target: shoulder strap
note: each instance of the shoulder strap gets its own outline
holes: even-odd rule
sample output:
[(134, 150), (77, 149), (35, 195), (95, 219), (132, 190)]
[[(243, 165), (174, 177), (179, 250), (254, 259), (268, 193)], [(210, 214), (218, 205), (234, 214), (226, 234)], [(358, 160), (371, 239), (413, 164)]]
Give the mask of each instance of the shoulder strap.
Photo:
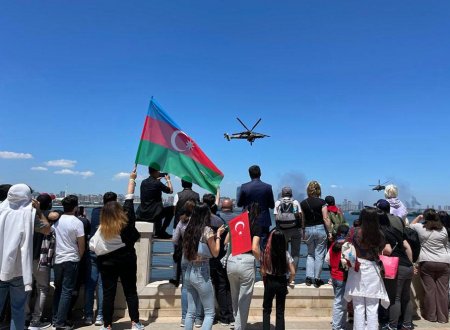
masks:
[(315, 222), (316, 218), (315, 220), (315, 214), (308, 201), (307, 200), (306, 198), (305, 201), (309, 208), (313, 216)]

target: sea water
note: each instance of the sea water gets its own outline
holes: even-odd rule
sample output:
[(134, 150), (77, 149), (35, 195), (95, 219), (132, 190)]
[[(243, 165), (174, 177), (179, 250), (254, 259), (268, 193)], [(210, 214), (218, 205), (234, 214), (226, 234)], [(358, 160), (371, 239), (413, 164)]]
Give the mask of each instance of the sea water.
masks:
[[(152, 250), (155, 253), (163, 253), (166, 255), (157, 255), (153, 256), (152, 261), (153, 268), (151, 272), (151, 281), (163, 280), (167, 280), (173, 277), (174, 272), (173, 269), (173, 262), (171, 253), (173, 252), (173, 244), (170, 239), (163, 242), (159, 241), (154, 242)], [(301, 257), (299, 262), (299, 266), (297, 270), (295, 282), (298, 283), (303, 283), (306, 277), (305, 273), (307, 249), (305, 242), (302, 242), (300, 251)], [(352, 215), (345, 211), (344, 216), (351, 227), (354, 221), (358, 218), (358, 215)], [(323, 270), (321, 274), (321, 278), (326, 281), (330, 278), (328, 265), (324, 263)], [(93, 208), (88, 207), (85, 209), (87, 218), (90, 219), (91, 213)], [(173, 221), (167, 229), (168, 234), (172, 234), (173, 228)], [(257, 272), (257, 281), (260, 280), (259, 272)], [(272, 214), (272, 228), (274, 225), (274, 218)], [(234, 214), (238, 215), (239, 211)]]

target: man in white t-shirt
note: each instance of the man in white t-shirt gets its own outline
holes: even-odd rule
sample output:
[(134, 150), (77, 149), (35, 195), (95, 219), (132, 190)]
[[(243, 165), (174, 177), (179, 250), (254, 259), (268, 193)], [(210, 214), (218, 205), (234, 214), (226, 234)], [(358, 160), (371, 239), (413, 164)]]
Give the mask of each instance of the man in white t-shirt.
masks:
[(299, 261), (301, 240), (302, 236), (301, 231), (301, 208), (299, 202), (293, 198), (292, 189), (289, 187), (283, 187), (281, 194), (281, 199), (275, 202), (274, 212), (277, 228), (281, 230), (285, 236), (286, 242), (290, 244), (290, 253), (293, 259), (295, 270), (297, 272), (298, 265)]
[(85, 250), (85, 236), (83, 224), (75, 215), (78, 205), (78, 197), (74, 195), (69, 195), (62, 200), (62, 204), (64, 209), (64, 213), (54, 225), (54, 229), (56, 238), (54, 276), (55, 291), (53, 301), (53, 326), (58, 330), (69, 329), (73, 328), (66, 324), (67, 318), (71, 303), (72, 292), (75, 286), (79, 262)]

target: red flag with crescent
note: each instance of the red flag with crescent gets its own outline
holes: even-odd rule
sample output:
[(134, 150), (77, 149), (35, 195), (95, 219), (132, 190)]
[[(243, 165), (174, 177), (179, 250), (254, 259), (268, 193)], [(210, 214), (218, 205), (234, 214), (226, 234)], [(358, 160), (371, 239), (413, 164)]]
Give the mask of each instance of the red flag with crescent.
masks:
[(230, 220), (229, 224), (231, 239), (231, 255), (235, 256), (252, 250), (252, 245), (250, 229), (249, 222), (248, 212), (245, 212)]

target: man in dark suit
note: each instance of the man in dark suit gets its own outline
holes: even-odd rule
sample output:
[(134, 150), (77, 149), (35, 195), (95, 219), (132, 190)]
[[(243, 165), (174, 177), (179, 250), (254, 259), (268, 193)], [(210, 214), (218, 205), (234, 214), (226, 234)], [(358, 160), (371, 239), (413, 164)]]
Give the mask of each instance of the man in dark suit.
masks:
[(272, 188), (272, 186), (260, 180), (261, 172), (259, 165), (254, 165), (249, 168), (249, 174), (251, 181), (241, 185), (240, 192), (237, 203), (238, 207), (248, 208), (252, 203), (257, 202), (259, 206), (259, 214), (256, 220), (259, 226), (261, 227), (263, 236), (261, 240), (261, 250), (265, 247), (268, 236), (270, 226), (272, 224), (269, 209), (274, 209), (274, 198)]

